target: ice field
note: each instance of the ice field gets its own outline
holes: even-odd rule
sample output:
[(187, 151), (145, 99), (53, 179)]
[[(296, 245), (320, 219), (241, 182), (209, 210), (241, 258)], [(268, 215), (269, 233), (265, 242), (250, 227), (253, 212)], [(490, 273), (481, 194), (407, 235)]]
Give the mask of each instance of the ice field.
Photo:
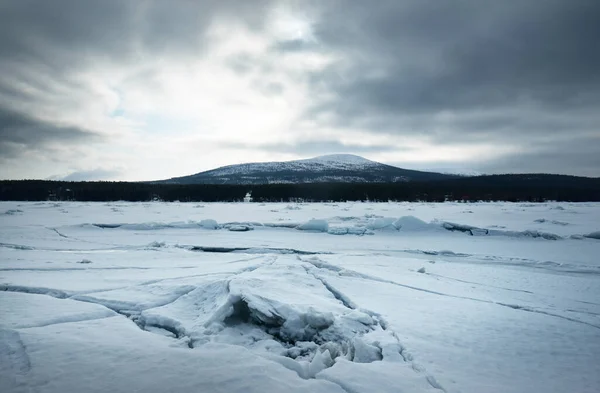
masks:
[(5, 392), (347, 392), (435, 392), (462, 393), (600, 392), (600, 203), (320, 203), (163, 203), (1, 202), (0, 207), (0, 391)]

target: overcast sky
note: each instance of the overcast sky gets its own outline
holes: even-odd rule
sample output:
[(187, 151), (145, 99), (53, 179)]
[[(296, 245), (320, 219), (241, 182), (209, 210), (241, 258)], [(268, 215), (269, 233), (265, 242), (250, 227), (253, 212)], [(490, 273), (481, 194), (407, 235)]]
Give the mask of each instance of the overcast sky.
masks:
[(289, 160), (331, 153), (354, 153), (370, 159), (412, 169), (471, 170), (489, 173), (546, 172), (600, 177), (600, 1), (596, 0), (388, 0), (365, 1), (141, 0), (0, 0), (0, 179), (43, 178), (78, 180), (150, 180), (186, 175), (224, 165), (245, 162)]

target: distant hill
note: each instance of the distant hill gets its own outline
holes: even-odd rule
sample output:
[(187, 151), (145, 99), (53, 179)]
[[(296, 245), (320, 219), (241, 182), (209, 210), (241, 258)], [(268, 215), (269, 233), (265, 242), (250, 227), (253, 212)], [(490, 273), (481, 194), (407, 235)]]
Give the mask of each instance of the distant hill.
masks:
[(403, 169), (369, 160), (359, 156), (347, 154), (321, 156), (309, 159), (283, 162), (250, 163), (226, 166), (196, 174), (159, 181), (156, 183), (179, 184), (227, 184), (236, 185), (273, 184), (332, 183), (392, 183), (418, 181), (428, 181), (447, 180), (460, 178), (460, 175), (454, 175)]

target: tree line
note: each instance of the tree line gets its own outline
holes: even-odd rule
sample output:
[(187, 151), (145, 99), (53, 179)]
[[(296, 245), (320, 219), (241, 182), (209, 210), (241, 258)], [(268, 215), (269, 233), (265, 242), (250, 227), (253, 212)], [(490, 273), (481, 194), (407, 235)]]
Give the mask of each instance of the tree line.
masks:
[(558, 175), (539, 175), (497, 175), (470, 177), (440, 181), (387, 183), (313, 183), (291, 184), (235, 185), (196, 184), (162, 184), (147, 182), (76, 182), (33, 180), (12, 180), (0, 181), (0, 200), (37, 201), (55, 200), (60, 201), (153, 201), (176, 201), (229, 202), (242, 201), (247, 192), (251, 192), (254, 202), (272, 202), (305, 201), (310, 202), (339, 201), (417, 201), (440, 202), (451, 200), (474, 201), (521, 201), (540, 202), (552, 200), (559, 201), (600, 201), (600, 178), (588, 178)]

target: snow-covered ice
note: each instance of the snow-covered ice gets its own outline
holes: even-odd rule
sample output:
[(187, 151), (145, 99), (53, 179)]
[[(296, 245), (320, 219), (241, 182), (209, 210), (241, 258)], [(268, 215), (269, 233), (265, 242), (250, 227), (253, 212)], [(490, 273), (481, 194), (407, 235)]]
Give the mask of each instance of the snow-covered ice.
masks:
[(0, 208), (0, 384), (3, 392), (132, 392), (297, 392), (596, 392), (600, 391), (600, 212), (598, 203), (320, 203), (237, 204), (157, 203), (2, 202)]

